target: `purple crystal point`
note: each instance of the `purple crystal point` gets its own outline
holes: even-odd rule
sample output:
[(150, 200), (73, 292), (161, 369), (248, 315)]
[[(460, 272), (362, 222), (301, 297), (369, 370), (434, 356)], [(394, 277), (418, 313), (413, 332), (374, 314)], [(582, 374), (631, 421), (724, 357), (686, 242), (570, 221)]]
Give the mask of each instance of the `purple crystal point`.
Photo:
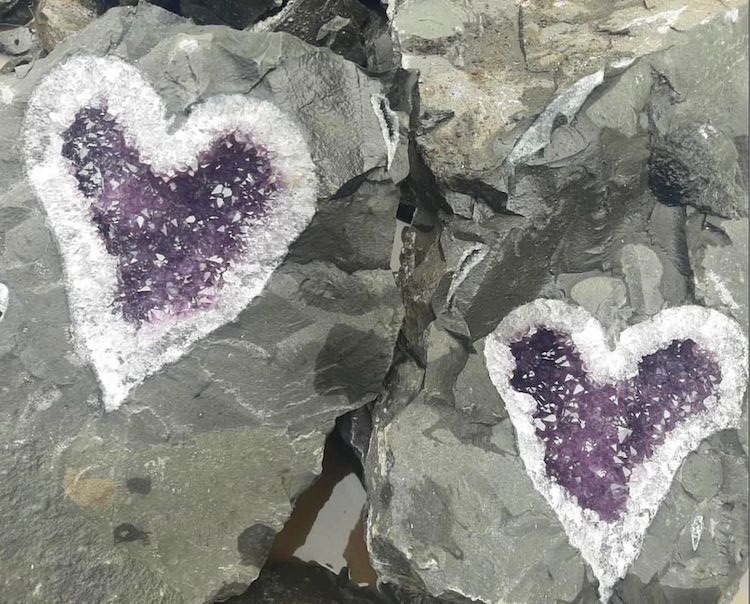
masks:
[(161, 315), (179, 315), (212, 307), (223, 282), (225, 273), (241, 256), (250, 243), (246, 238), (248, 227), (264, 215), (278, 189), (277, 174), (265, 149), (243, 135), (229, 132), (217, 139), (210, 149), (198, 156), (196, 167), (180, 170), (171, 176), (155, 173), (128, 142), (124, 130), (105, 108), (84, 108), (78, 112), (73, 123), (63, 134), (63, 156), (69, 160), (80, 191), (91, 200), (91, 219), (96, 225), (108, 252), (118, 259), (118, 293), (113, 302), (126, 321), (139, 325), (145, 321), (154, 321)]
[(540, 327), (536, 332), (513, 343), (510, 348), (517, 364), (510, 385), (517, 391), (531, 395), (537, 403), (533, 416), (537, 436), (544, 444), (546, 473), (576, 498), (581, 507), (595, 511), (606, 522), (617, 520), (625, 509), (629, 493), (628, 478), (636, 465), (649, 458), (671, 430), (687, 417), (705, 410), (721, 378), (719, 364), (692, 340), (673, 340), (669, 346), (641, 359), (637, 375), (628, 380), (606, 384), (597, 384), (589, 377), (584, 364), (569, 335)]

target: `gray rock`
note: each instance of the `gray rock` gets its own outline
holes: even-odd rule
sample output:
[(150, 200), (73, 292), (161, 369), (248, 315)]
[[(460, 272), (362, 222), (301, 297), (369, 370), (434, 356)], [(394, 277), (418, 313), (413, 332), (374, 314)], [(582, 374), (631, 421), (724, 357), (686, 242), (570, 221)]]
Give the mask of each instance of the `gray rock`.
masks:
[(340, 417), (337, 421), (337, 429), (342, 438), (354, 452), (361, 464), (363, 462), (369, 447), (369, 442), (372, 431), (372, 422), (371, 409), (367, 406), (363, 406)]
[[(664, 204), (648, 185), (652, 142), (685, 124), (708, 120), (741, 148), (747, 127), (746, 9), (710, 16), (713, 10), (702, 3), (633, 6), (527, 3), (461, 4), (423, 1), (398, 6), (394, 20), (407, 64), (421, 70), (422, 118), (416, 140), (428, 170), (413, 169), (408, 179), (418, 207), (410, 269), (401, 274), (407, 305), (402, 347), (411, 357), (398, 362), (372, 412), (372, 434), (364, 468), (369, 494), (368, 538), (374, 565), (383, 580), (453, 602), (598, 603), (596, 580), (567, 538), (555, 514), (533, 488), (517, 453), (516, 438), (503, 402), (486, 373), (483, 340), (511, 309), (540, 296), (581, 304), (610, 326), (612, 334), (666, 307), (698, 302), (729, 312), (717, 289), (709, 290), (706, 269), (716, 271), (725, 257), (720, 280), (741, 312), (740, 279), (747, 272), (741, 222), (708, 219), (691, 208)], [(712, 435), (684, 462), (646, 535), (642, 550), (610, 600), (619, 604), (703, 602), (728, 603), (746, 569), (747, 445), (745, 426)], [(593, 94), (554, 100), (555, 95), (603, 67), (605, 75)], [(716, 170), (735, 169), (731, 152), (714, 161)], [(525, 104), (512, 125), (509, 104), (515, 98)], [(513, 167), (506, 160), (515, 147), (524, 148)], [(484, 63), (470, 52), (473, 44), (485, 50)], [(515, 63), (518, 35), (522, 41), (521, 65)], [(492, 36), (499, 50), (490, 52), (485, 36)], [(504, 85), (507, 97), (490, 87)]]
[(701, 214), (695, 214), (688, 223), (687, 236), (688, 247), (696, 297), (707, 306), (718, 308), (736, 318), (741, 325), (748, 326), (748, 298), (747, 285), (748, 263), (748, 219), (732, 221), (709, 218)]
[(0, 16), (4, 25), (11, 27), (19, 27), (28, 25), (33, 19), (33, 3), (26, 1), (22, 2), (19, 0), (0, 0)]
[(619, 250), (616, 264), (618, 271), (622, 273), (627, 287), (630, 303), (639, 317), (652, 316), (660, 311), (664, 303), (660, 290), (661, 283), (664, 270), (656, 253), (647, 246), (641, 245), (627, 244)]
[(687, 123), (679, 126), (664, 137), (657, 138), (653, 145), (649, 166), (649, 185), (659, 200), (668, 205), (686, 204), (708, 213), (726, 218), (739, 218), (747, 216), (747, 186), (739, 164), (737, 148), (732, 138), (715, 128), (709, 123)]
[(0, 53), (14, 56), (26, 54), (36, 45), (36, 39), (30, 28), (26, 27), (20, 27), (0, 32)]
[(680, 471), (680, 480), (684, 489), (691, 495), (699, 500), (711, 499), (719, 490), (723, 480), (721, 458), (705, 446), (689, 456), (685, 461)]
[(376, 10), (365, 3), (342, 0), (299, 0), (295, 2), (289, 2), (279, 14), (258, 25), (258, 29), (287, 32), (313, 45), (330, 48), (334, 52), (376, 73), (382, 73), (393, 69), (398, 66), (398, 58), (394, 51), (392, 41), (388, 31), (388, 22), (384, 12)]
[(0, 16), (3, 16), (10, 12), (15, 8), (19, 1), (20, 0), (0, 0)]
[(257, 580), (243, 595), (228, 599), (225, 604), (394, 604), (394, 601), (372, 589), (360, 587), (322, 567), (302, 564), (277, 564), (268, 564)]
[(578, 304), (586, 309), (604, 325), (608, 328), (612, 341), (616, 341), (616, 336), (632, 313), (628, 306), (627, 286), (623, 280), (615, 277), (603, 276), (591, 276), (577, 282), (570, 288), (570, 298)]
[(657, 255), (662, 271), (659, 292), (666, 306), (677, 306), (692, 300), (692, 288), (691, 284), (692, 270), (690, 266), (686, 228), (687, 212), (686, 208), (682, 206), (670, 206), (660, 203), (655, 203), (647, 224), (648, 248)]
[(81, 30), (97, 17), (94, 2), (89, 2), (74, 0), (41, 0), (36, 10), (35, 15), (36, 28), (43, 47), (47, 50), (50, 50), (67, 37)]
[[(568, 543), (555, 516), (532, 486), (515, 451), (512, 428), (508, 419), (489, 427), (467, 425), (470, 415), (427, 404), (420, 397), (373, 436), (367, 468), (371, 473), (371, 507), (368, 522), (371, 553), (375, 567), (383, 579), (446, 598), (457, 596), (476, 601), (546, 602), (554, 599), (573, 600), (582, 587), (585, 571), (580, 559)], [(376, 459), (388, 465), (378, 466)]]
[(446, 191), (445, 195), (446, 201), (454, 213), (466, 218), (471, 218), (473, 214), (474, 204), (474, 199), (469, 195), (453, 191)]
[[(408, 173), (405, 155), (396, 154), (389, 173), (382, 125), (370, 99), (394, 90), (328, 50), (314, 48), (286, 34), (239, 32), (220, 26), (199, 27), (154, 6), (113, 9), (33, 65), (24, 79), (0, 76), (0, 124), (3, 140), (19, 141), (27, 99), (41, 78), (69, 57), (77, 54), (112, 55), (133, 62), (163, 97), (168, 112), (180, 118), (190, 106), (217, 94), (240, 93), (271, 101), (297, 120), (310, 148), (320, 179), (318, 212), (266, 287), (240, 315), (196, 344), (184, 357), (146, 379), (117, 411), (103, 412), (95, 373), (74, 352), (64, 277), (56, 243), (24, 174), (20, 144), (0, 148), (5, 186), (0, 198), (0, 281), (8, 287), (8, 306), (0, 326), (0, 381), (3, 401), (0, 416), (2, 490), (0, 512), (6, 531), (0, 573), (0, 601), (57, 603), (101, 601), (199, 603), (240, 593), (259, 573), (274, 534), (286, 521), (293, 501), (319, 473), (324, 441), (337, 417), (376, 398), (389, 367), (402, 318), (401, 300), (389, 265), (399, 193), (388, 174)], [(393, 99), (408, 99), (410, 91), (395, 90)]]
[(206, 0), (179, 0), (179, 13), (193, 20), (197, 25), (224, 25), (238, 29), (244, 29), (259, 21), (272, 15), (282, 7), (283, 2), (279, 0), (257, 0), (253, 2), (244, 2), (240, 0), (222, 0), (218, 2)]
[[(454, 178), (475, 177), (505, 192), (493, 175), (515, 147), (517, 142), (553, 99), (568, 90), (578, 90), (583, 98), (592, 88), (587, 78), (603, 69), (605, 76), (618, 76), (636, 58), (684, 43), (684, 33), (710, 19), (732, 19), (728, 10), (744, 3), (735, 1), (725, 6), (694, 0), (683, 2), (672, 0), (633, 5), (569, 3), (521, 3), (509, 1), (468, 0), (460, 3), (443, 0), (412, 0), (389, 3), (388, 11), (393, 10), (393, 28), (403, 54), (403, 66), (419, 70), (422, 78), (420, 96), (424, 115), (440, 113), (452, 115), (438, 126), (419, 134), (418, 141), (426, 162), (442, 186), (449, 188)], [(620, 112), (629, 119), (627, 108), (632, 99), (620, 99)], [(555, 116), (543, 119), (546, 136)]]

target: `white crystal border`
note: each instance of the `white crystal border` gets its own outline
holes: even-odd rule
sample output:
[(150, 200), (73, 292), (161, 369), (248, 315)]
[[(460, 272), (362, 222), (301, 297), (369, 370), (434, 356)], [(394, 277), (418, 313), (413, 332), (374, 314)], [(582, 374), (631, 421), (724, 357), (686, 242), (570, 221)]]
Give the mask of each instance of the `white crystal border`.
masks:
[[(195, 342), (236, 317), (259, 294), (288, 251), (289, 246), (307, 226), (315, 213), (317, 190), (315, 169), (304, 138), (296, 125), (273, 104), (237, 95), (214, 96), (194, 108), (180, 129), (169, 134), (175, 118), (167, 119), (162, 99), (134, 66), (114, 57), (77, 56), (58, 67), (44, 78), (29, 101), (24, 128), (24, 147), (28, 176), (43, 206), (63, 257), (76, 351), (94, 366), (101, 385), (105, 410), (119, 408), (131, 389), (166, 364), (180, 359)], [(139, 150), (143, 160), (151, 164), (155, 171), (173, 175), (175, 168), (189, 166), (218, 136), (231, 130), (246, 133), (267, 149), (285, 184), (268, 214), (249, 228), (251, 246), (243, 260), (224, 274), (225, 284), (214, 308), (159, 326), (145, 325), (138, 331), (110, 310), (116, 287), (116, 259), (109, 255), (88, 213), (89, 203), (79, 189), (62, 153), (62, 133), (72, 124), (78, 110), (106, 99), (108, 111), (124, 126), (129, 143)]]
[[(696, 449), (702, 440), (720, 430), (739, 426), (743, 396), (747, 382), (747, 341), (739, 325), (718, 311), (698, 306), (686, 306), (664, 310), (655, 316), (622, 332), (616, 350), (609, 350), (602, 325), (584, 309), (553, 300), (538, 299), (509, 313), (487, 339), (485, 353), (490, 378), (503, 399), (516, 431), (520, 455), (533, 484), (557, 514), (572, 545), (578, 549), (598, 580), (601, 602), (608, 602), (617, 579), (623, 578), (638, 555), (646, 532), (670, 488), (674, 475), (687, 455)], [(634, 469), (629, 479), (630, 497), (622, 519), (613, 523), (602, 522), (596, 512), (582, 509), (568, 492), (547, 476), (544, 463), (544, 445), (536, 435), (531, 416), (536, 405), (532, 395), (517, 392), (509, 385), (516, 363), (508, 345), (542, 326), (570, 333), (592, 377), (597, 382), (626, 379), (635, 375), (641, 358), (667, 346), (674, 340), (691, 339), (716, 357), (722, 372), (716, 404), (712, 409), (688, 419), (674, 429), (650, 459)]]

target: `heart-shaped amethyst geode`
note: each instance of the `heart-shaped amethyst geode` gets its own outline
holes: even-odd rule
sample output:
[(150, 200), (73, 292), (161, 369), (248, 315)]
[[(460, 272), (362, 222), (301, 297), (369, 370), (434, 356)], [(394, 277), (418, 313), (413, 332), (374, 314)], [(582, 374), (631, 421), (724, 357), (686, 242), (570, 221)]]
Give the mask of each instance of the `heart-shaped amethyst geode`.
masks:
[(81, 356), (93, 365), (102, 387), (105, 408), (114, 409), (122, 403), (131, 389), (163, 366), (180, 358), (194, 343), (237, 316), (261, 292), (293, 242), (308, 225), (315, 211), (318, 190), (315, 169), (298, 122), (270, 102), (242, 94), (215, 95), (191, 106), (185, 115), (169, 116), (161, 99), (137, 68), (113, 57), (75, 56), (46, 74), (29, 101), (24, 128), (24, 148), (29, 179), (43, 206), (63, 260), (75, 345)]
[(123, 126), (102, 107), (80, 109), (73, 123), (63, 134), (62, 155), (69, 160), (80, 191), (91, 200), (91, 214), (109, 254), (118, 259), (118, 293), (115, 302), (126, 320), (137, 324), (167, 315), (181, 315), (190, 311), (210, 308), (223, 284), (223, 275), (252, 243), (248, 238), (249, 226), (265, 213), (279, 187), (278, 175), (266, 150), (241, 133), (229, 132), (217, 139), (208, 150), (199, 155), (194, 169), (183, 169), (170, 177), (156, 173), (141, 158), (139, 152), (128, 143)]
[(715, 400), (715, 386), (721, 379), (721, 371), (717, 362), (692, 340), (674, 340), (666, 347), (640, 359), (637, 375), (627, 380), (599, 384), (591, 379), (579, 352), (568, 334), (542, 328), (511, 344), (510, 348), (516, 361), (516, 367), (510, 383), (515, 390), (531, 395), (537, 404), (533, 416), (537, 436), (545, 445), (545, 463), (548, 474), (571, 493), (582, 507), (596, 511), (603, 520), (616, 520), (625, 509), (628, 496), (628, 478), (635, 466), (651, 456), (675, 427), (687, 417), (703, 411)]
[(716, 430), (738, 427), (747, 379), (747, 342), (739, 324), (717, 311), (697, 306), (667, 309), (650, 319), (623, 331), (614, 351), (608, 347), (603, 327), (583, 309), (553, 300), (538, 299), (509, 313), (488, 338), (484, 349), (489, 376), (501, 396), (516, 432), (519, 452), (532, 483), (558, 517), (572, 545), (578, 549), (598, 579), (600, 599), (607, 601), (617, 580), (623, 577), (638, 555), (647, 530), (669, 490), (675, 473), (687, 455)]

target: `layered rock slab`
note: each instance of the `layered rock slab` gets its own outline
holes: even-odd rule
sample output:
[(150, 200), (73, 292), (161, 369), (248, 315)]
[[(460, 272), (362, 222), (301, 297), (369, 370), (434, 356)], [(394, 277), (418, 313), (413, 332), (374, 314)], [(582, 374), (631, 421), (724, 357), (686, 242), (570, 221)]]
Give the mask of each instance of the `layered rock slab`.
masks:
[(617, 71), (641, 56), (670, 47), (672, 33), (685, 32), (713, 18), (729, 14), (746, 3), (740, 1), (722, 4), (700, 0), (683, 2), (661, 0), (628, 6), (575, 1), (562, 4), (475, 0), (459, 3), (442, 0), (406, 0), (393, 3), (393, 30), (398, 39), (405, 66), (419, 70), (422, 77), (421, 96), (423, 129), (417, 138), (424, 158), (446, 191), (474, 194), (465, 181), (479, 180), (499, 191), (508, 191), (496, 169), (507, 161), (522, 134), (552, 99), (573, 88), (580, 79), (602, 71)]
[[(3, 137), (18, 142), (1, 151), (7, 187), (0, 199), (1, 282), (7, 287), (7, 307), (0, 322), (0, 358), (4, 486), (13, 494), (0, 504), (6, 526), (13, 527), (4, 543), (0, 588), (3, 600), (59, 602), (107, 600), (197, 602), (239, 594), (259, 572), (274, 535), (288, 516), (293, 499), (319, 472), (324, 440), (338, 416), (375, 398), (389, 365), (403, 312), (389, 264), (398, 193), (391, 175), (408, 172), (404, 153), (388, 154), (383, 126), (371, 99), (390, 93), (388, 87), (326, 49), (315, 49), (285, 34), (238, 32), (222, 27), (198, 27), (155, 7), (143, 5), (111, 10), (73, 38), (61, 41), (47, 58), (36, 63), (23, 80), (5, 76), (0, 86), (10, 91), (0, 108)], [(156, 91), (178, 129), (191, 108), (217, 95), (243, 95), (272, 103), (296, 123), (310, 152), (318, 185), (317, 213), (259, 295), (241, 313), (132, 390), (116, 411), (104, 413), (98, 379), (73, 342), (64, 268), (55, 239), (23, 170), (22, 128), (27, 101), (43, 77), (71, 57), (83, 55), (115, 57), (134, 65)], [(392, 148), (400, 133), (387, 138)]]

